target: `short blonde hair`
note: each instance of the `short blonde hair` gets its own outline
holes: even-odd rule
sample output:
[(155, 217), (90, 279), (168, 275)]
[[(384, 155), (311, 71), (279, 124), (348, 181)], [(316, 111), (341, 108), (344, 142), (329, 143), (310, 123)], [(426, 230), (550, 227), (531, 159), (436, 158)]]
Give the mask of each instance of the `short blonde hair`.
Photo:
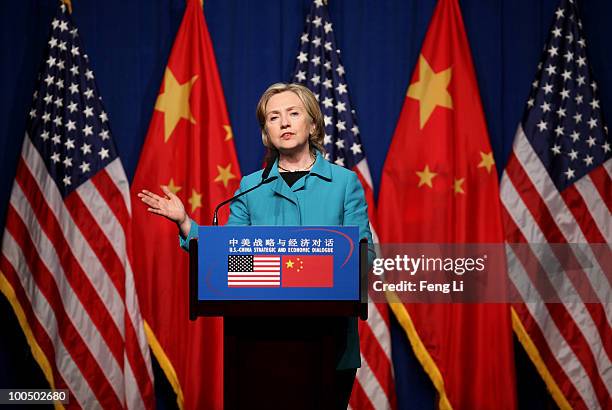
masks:
[(271, 143), (266, 130), (266, 107), (268, 102), (272, 96), (288, 91), (293, 92), (301, 100), (310, 119), (315, 126), (314, 130), (309, 137), (309, 144), (310, 150), (314, 155), (318, 150), (321, 154), (325, 154), (325, 149), (323, 143), (325, 133), (323, 116), (316, 98), (314, 94), (306, 87), (302, 85), (294, 83), (275, 83), (268, 87), (261, 97), (257, 105), (256, 112), (257, 119), (259, 123), (262, 135), (262, 141), (267, 150), (266, 162), (278, 155), (278, 151)]

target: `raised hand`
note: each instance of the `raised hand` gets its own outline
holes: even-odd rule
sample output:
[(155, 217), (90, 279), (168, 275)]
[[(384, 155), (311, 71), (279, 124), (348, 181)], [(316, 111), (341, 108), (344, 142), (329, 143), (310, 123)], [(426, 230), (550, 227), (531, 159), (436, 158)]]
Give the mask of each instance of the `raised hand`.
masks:
[(162, 216), (177, 224), (183, 236), (187, 236), (191, 227), (191, 221), (186, 212), (183, 204), (181, 200), (165, 186), (160, 186), (165, 195), (163, 197), (147, 190), (143, 190), (136, 195), (148, 206), (147, 210), (152, 213)]

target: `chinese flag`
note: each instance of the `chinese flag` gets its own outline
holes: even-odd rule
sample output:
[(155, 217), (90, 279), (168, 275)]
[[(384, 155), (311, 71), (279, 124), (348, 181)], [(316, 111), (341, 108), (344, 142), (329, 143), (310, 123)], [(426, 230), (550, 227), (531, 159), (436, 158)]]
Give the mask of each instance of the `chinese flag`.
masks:
[(301, 256), (282, 256), (282, 268), (281, 287), (317, 287), (324, 288), (333, 287), (333, 256), (329, 255), (319, 256)]
[[(498, 179), (490, 146), (470, 50), (457, 0), (440, 0), (436, 7), (417, 63), (384, 167), (377, 215), (381, 240), (386, 243), (503, 243), (498, 190)], [(417, 357), (437, 389), (440, 409), (512, 409), (516, 407), (512, 337), (510, 311), (507, 305), (449, 304), (413, 304), (391, 303), (392, 309), (406, 333)], [(391, 293), (390, 301), (398, 302), (397, 296)]]
[[(188, 318), (188, 254), (179, 248), (177, 226), (156, 215), (149, 214), (135, 194), (144, 188), (161, 194), (160, 185), (167, 185), (183, 202), (189, 215), (201, 225), (211, 222), (214, 205), (231, 196), (238, 187), (240, 174), (223, 93), (211, 44), (200, 1), (189, 0), (164, 75), (132, 187), (133, 201), (135, 278), (149, 343), (157, 359), (176, 393), (179, 406), (188, 409), (204, 408), (213, 409), (223, 408), (223, 334), (222, 319), (202, 318), (192, 322)], [(226, 208), (219, 221), (225, 222), (228, 212)]]

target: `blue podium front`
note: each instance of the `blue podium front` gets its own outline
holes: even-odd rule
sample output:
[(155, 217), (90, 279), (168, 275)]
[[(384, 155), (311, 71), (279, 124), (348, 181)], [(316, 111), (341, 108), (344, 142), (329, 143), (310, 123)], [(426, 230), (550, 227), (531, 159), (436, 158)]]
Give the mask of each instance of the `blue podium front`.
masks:
[(268, 316), (273, 315), (286, 316), (357, 316), (365, 310), (365, 294), (362, 290), (363, 282), (360, 274), (361, 258), (366, 250), (360, 248), (357, 227), (302, 226), (200, 226), (198, 243), (190, 243), (190, 315), (193, 320), (198, 316)]

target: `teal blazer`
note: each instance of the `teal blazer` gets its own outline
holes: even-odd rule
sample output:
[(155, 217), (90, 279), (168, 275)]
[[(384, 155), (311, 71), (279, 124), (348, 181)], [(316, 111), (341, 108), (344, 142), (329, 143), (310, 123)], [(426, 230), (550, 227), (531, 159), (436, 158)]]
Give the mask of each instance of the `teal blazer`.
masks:
[[(358, 226), (360, 238), (367, 238), (370, 244), (372, 241), (364, 192), (357, 175), (348, 169), (332, 164), (319, 153), (309, 174), (299, 180), (290, 188), (279, 174), (277, 161), (272, 168), (269, 176), (278, 178), (268, 183), (232, 202), (227, 225), (264, 225), (281, 226), (285, 225), (304, 226)], [(337, 369), (347, 369), (360, 367), (359, 339), (356, 318), (350, 318), (347, 328), (347, 339), (346, 348), (337, 365)], [(242, 178), (237, 194), (256, 185), (261, 181), (263, 169)], [(192, 221), (190, 233), (186, 238), (181, 238), (181, 246), (187, 250), (190, 239), (197, 237), (198, 225)]]

